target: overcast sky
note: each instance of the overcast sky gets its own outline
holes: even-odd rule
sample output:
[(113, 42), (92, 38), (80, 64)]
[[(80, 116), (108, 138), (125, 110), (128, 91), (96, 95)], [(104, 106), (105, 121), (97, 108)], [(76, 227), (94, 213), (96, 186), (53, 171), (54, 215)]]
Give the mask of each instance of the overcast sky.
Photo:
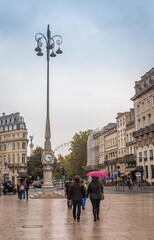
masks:
[(46, 34), (47, 28), (47, 24), (49, 24), (52, 35), (60, 34), (63, 38), (63, 42), (62, 46), (63, 54), (51, 59), (50, 64), (50, 108), (51, 130), (51, 140), (53, 149), (63, 143), (71, 141), (76, 132), (102, 127), (110, 122), (115, 122), (115, 118), (118, 112), (127, 111), (134, 106), (130, 99), (135, 93), (134, 89), (135, 83), (142, 76), (153, 67), (154, 57), (154, 0), (148, 0), (43, 0), (0, 0), (0, 113), (4, 112), (7, 114), (18, 112), (23, 116), (26, 123), (29, 135), (34, 135), (34, 145), (43, 147), (44, 143), (45, 124), (46, 114), (46, 63), (45, 43), (43, 47), (44, 56), (38, 57), (33, 49), (36, 47), (35, 34), (39, 32)]

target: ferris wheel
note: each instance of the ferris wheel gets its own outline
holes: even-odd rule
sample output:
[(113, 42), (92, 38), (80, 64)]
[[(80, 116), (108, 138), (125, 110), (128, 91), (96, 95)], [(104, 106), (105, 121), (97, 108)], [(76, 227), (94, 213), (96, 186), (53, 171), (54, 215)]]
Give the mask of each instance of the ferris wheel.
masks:
[(54, 149), (54, 155), (58, 160), (58, 155), (62, 155), (64, 157), (70, 153), (71, 153), (71, 149), (70, 151), (71, 146), (71, 142), (66, 142), (68, 143), (64, 143), (60, 145)]

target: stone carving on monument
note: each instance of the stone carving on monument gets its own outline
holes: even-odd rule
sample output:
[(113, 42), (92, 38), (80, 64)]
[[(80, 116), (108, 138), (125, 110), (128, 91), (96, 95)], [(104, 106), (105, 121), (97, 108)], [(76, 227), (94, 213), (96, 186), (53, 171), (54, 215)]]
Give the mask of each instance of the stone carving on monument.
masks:
[(34, 134), (33, 136), (29, 136), (30, 138), (30, 146), (29, 144), (30, 148), (30, 157), (32, 155), (34, 146), (33, 142)]

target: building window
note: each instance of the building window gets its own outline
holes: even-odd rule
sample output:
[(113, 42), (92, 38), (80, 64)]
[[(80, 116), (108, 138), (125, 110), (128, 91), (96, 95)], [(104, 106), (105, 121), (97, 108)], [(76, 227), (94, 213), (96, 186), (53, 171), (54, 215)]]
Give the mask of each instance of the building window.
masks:
[(142, 162), (142, 152), (139, 152), (139, 162)]
[(8, 144), (8, 150), (11, 150), (11, 144)]
[(17, 136), (18, 140), (20, 138), (20, 134), (18, 134)]
[(16, 130), (17, 129), (17, 125), (13, 125), (13, 130)]
[(4, 144), (4, 151), (6, 151), (6, 144)]
[(17, 154), (17, 161), (18, 165), (20, 161), (20, 156), (21, 155)]
[(150, 159), (151, 160), (153, 160), (153, 150), (151, 150), (149, 151)]
[(144, 128), (146, 124), (145, 123), (145, 117), (143, 117), (143, 128)]
[(148, 166), (145, 166), (146, 176), (147, 180), (148, 178)]
[(144, 151), (144, 161), (147, 161), (147, 151)]
[(145, 109), (144, 102), (142, 102), (142, 111), (146, 110)]
[(150, 100), (148, 98), (147, 103), (147, 108), (150, 108)]
[(26, 149), (26, 143), (22, 143), (22, 149)]
[(140, 119), (138, 119), (138, 129), (140, 129)]
[(20, 129), (24, 129), (24, 124), (20, 124)]
[(15, 139), (15, 135), (13, 135), (13, 139)]
[(13, 164), (15, 164), (15, 154), (13, 154)]
[(5, 131), (8, 131), (8, 126), (5, 126)]
[(23, 139), (27, 138), (26, 137), (25, 133), (24, 135), (23, 133)]
[(8, 164), (10, 164), (10, 155), (8, 155)]
[(154, 177), (154, 165), (151, 165), (151, 175), (153, 179)]
[(0, 157), (0, 165), (1, 163), (1, 155)]
[(137, 114), (141, 113), (140, 112), (140, 107), (141, 106), (137, 105)]
[(13, 143), (13, 150), (15, 150), (15, 143)]
[(0, 132), (3, 132), (3, 127), (1, 127), (0, 130)]
[(11, 123), (15, 122), (14, 121), (14, 118), (11, 118)]
[(151, 114), (148, 114), (148, 124), (151, 125)]
[(0, 152), (1, 150), (1, 144), (0, 146)]
[(17, 149), (20, 149), (20, 143), (17, 143)]
[(25, 165), (25, 154), (22, 154), (22, 164)]
[(12, 126), (10, 124), (9, 129), (9, 131), (12, 131)]
[(154, 104), (154, 96), (152, 97), (153, 99), (153, 106)]

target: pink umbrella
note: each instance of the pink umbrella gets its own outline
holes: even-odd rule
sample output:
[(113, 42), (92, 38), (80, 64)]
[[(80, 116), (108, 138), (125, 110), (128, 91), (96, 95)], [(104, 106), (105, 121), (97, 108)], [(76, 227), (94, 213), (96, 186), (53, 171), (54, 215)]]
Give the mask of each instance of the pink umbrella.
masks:
[(91, 171), (93, 172), (89, 172), (87, 175), (87, 176), (96, 177), (102, 178), (109, 177), (107, 173), (99, 171)]

